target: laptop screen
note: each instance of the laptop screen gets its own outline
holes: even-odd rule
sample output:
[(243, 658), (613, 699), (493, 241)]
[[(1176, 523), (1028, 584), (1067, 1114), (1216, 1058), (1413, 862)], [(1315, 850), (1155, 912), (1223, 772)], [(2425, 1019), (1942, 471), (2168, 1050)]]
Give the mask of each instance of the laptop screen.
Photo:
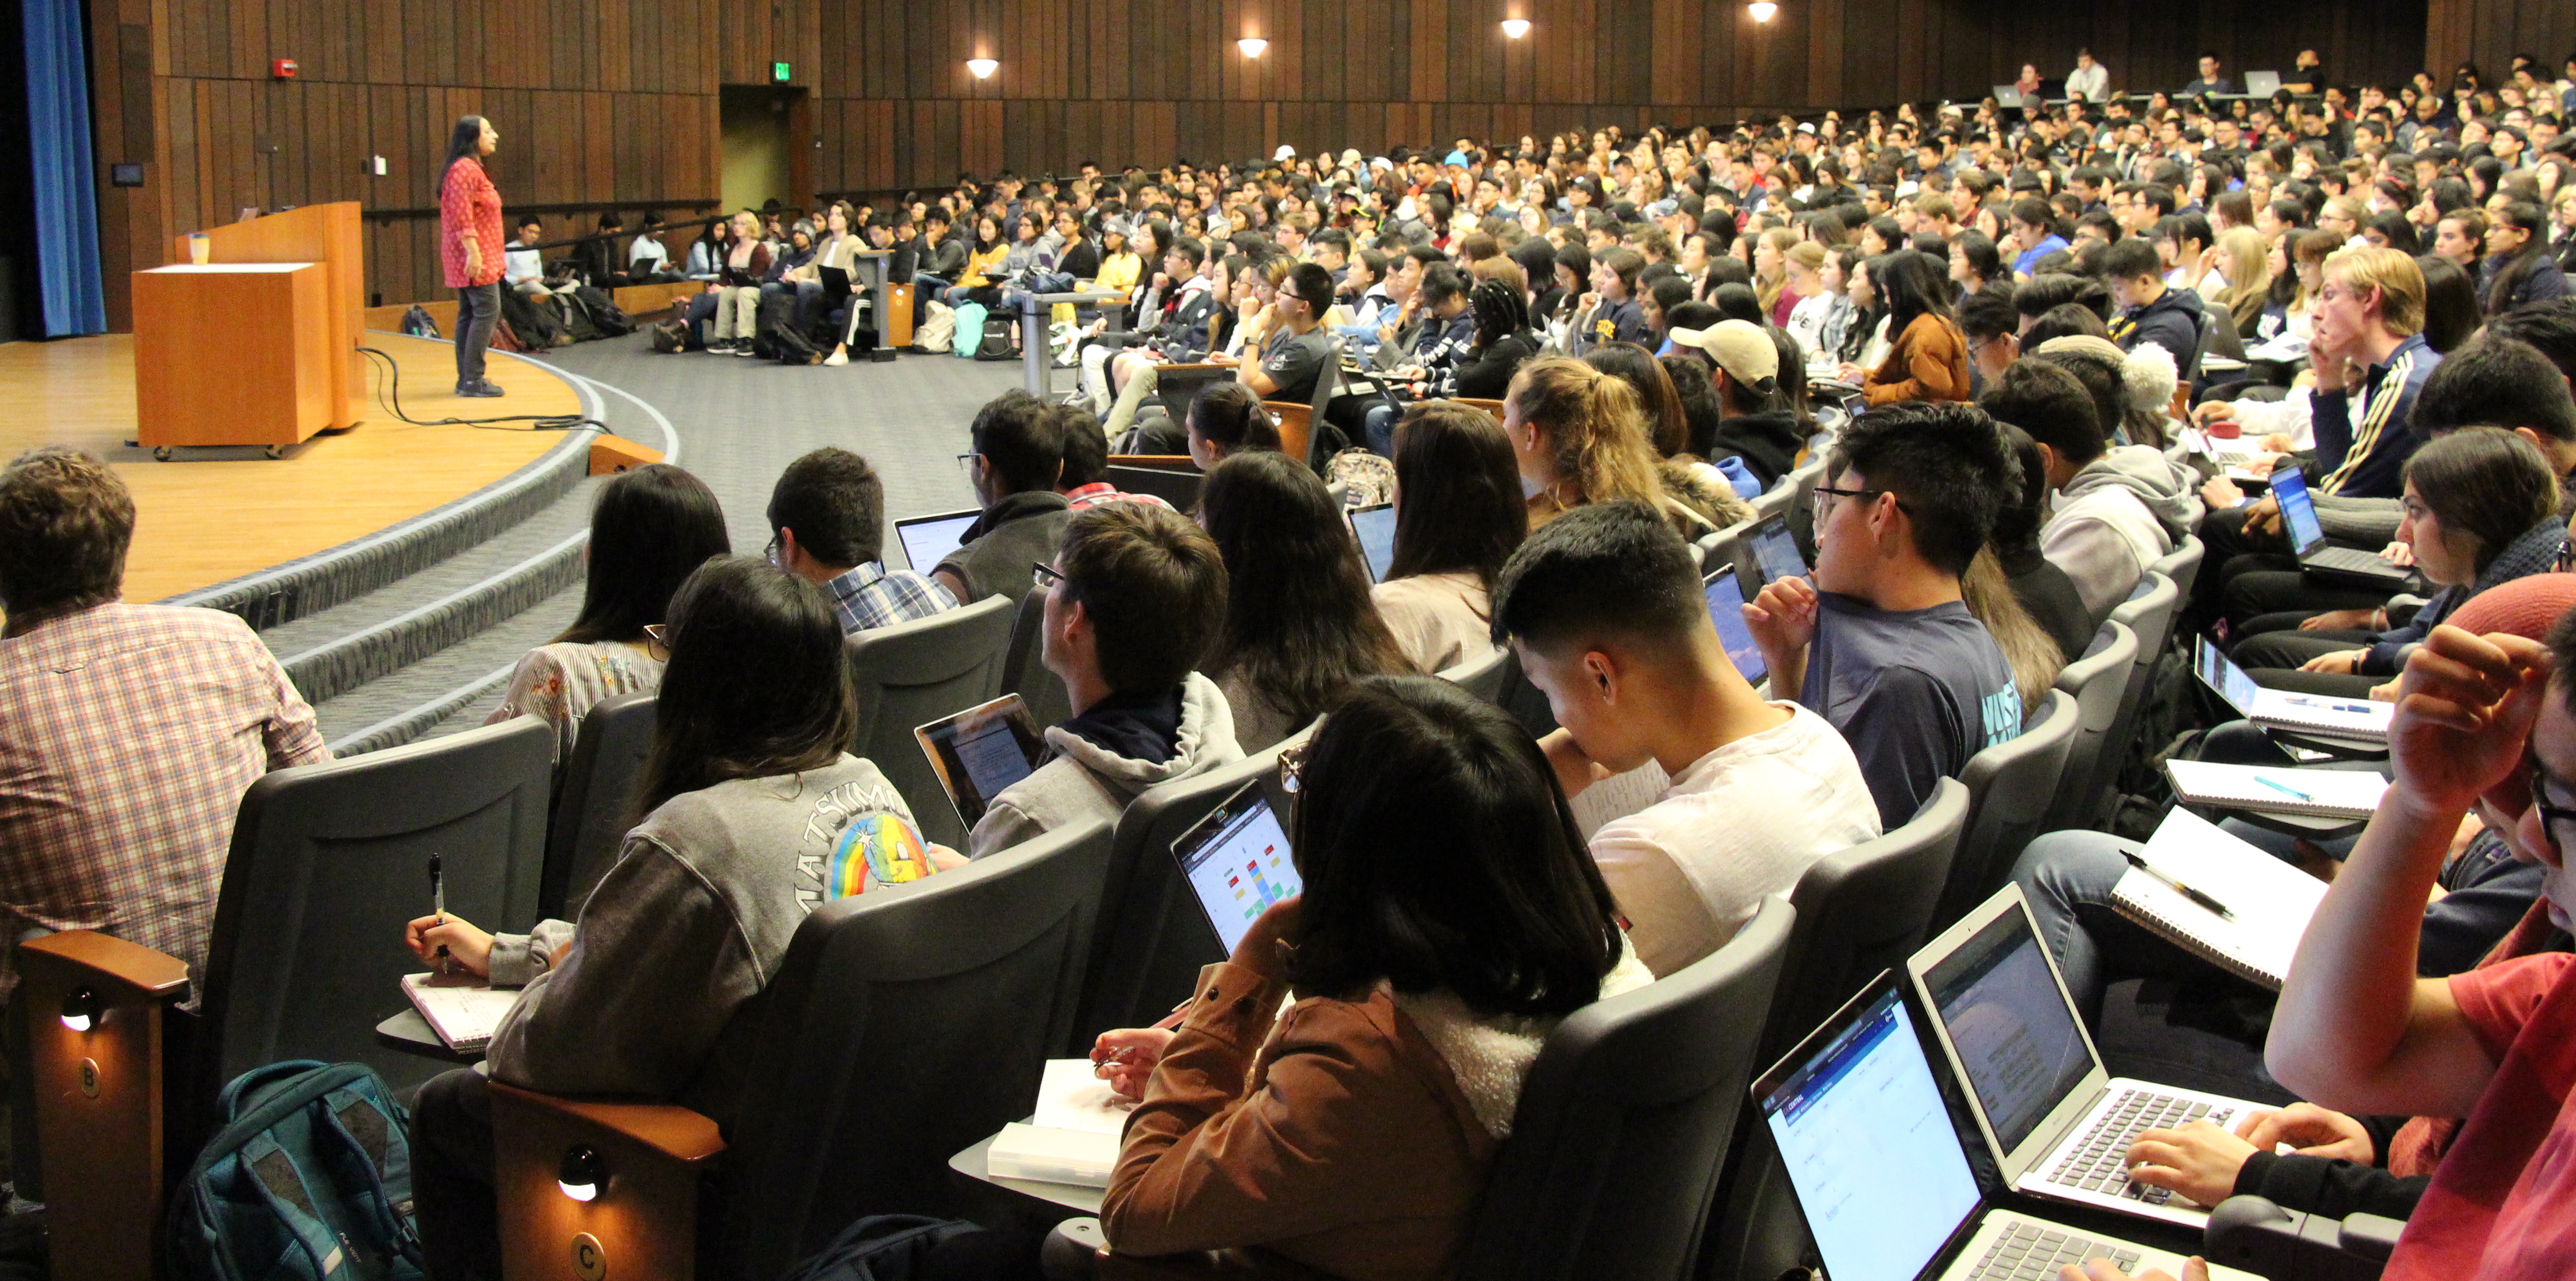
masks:
[(908, 566), (917, 572), (926, 574), (960, 546), (965, 532), (981, 514), (977, 510), (933, 516), (910, 518), (895, 522), (898, 539), (902, 545)]
[(1349, 512), (1348, 519), (1368, 568), (1372, 582), (1384, 582), (1391, 566), (1396, 523), (1396, 508), (1389, 503), (1355, 510)]
[(1193, 892), (1227, 952), (1231, 954), (1255, 919), (1272, 904), (1302, 892), (1302, 879), (1291, 858), (1289, 843), (1257, 780), (1248, 783), (1174, 844), (1174, 853)]
[(2288, 539), (2296, 552), (2304, 553), (2325, 540), (2302, 473), (2296, 466), (2282, 466), (2270, 476), (2270, 491), (2276, 499), (2287, 526)]
[(1757, 1101), (1829, 1274), (1837, 1281), (1917, 1281), (1982, 1201), (1981, 1194), (1915, 1028), (1893, 984), (1883, 980), (1854, 1000), (1763, 1079)]
[(1768, 584), (1785, 578), (1804, 576), (1808, 569), (1785, 519), (1774, 515), (1757, 524), (1751, 532), (1753, 554), (1763, 583)]
[(916, 735), (964, 821), (970, 826), (978, 822), (994, 797), (1031, 774), (1048, 749), (1018, 694), (1009, 695), (916, 728)]
[(2003, 1153), (2013, 1152), (2094, 1067), (2093, 1056), (2024, 911), (2017, 906), (2000, 914), (1924, 975), (1925, 989)]
[(1743, 597), (1738, 577), (1732, 568), (1721, 567), (1705, 579), (1704, 590), (1708, 610), (1728, 658), (1748, 682), (1758, 684), (1767, 676), (1766, 660), (1747, 628), (1742, 615)]

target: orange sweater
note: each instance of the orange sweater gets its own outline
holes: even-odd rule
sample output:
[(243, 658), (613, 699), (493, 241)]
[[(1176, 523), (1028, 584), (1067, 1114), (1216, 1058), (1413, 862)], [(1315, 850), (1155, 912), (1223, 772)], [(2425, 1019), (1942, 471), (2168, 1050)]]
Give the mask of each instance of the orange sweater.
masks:
[(1928, 313), (1916, 316), (1893, 342), (1888, 357), (1864, 380), (1863, 395), (1872, 407), (1908, 400), (1939, 401), (1967, 401), (1970, 397), (1970, 371), (1964, 338), (1954, 324)]

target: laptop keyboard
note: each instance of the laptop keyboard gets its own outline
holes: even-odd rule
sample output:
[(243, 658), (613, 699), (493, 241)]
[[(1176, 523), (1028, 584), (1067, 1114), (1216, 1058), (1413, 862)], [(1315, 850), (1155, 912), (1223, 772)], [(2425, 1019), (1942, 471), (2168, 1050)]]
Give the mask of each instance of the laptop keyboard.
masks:
[(2344, 547), (2326, 547), (2308, 554), (2303, 563), (2314, 567), (2385, 576), (2402, 576), (2403, 572), (2375, 553)]
[(2048, 1177), (2051, 1184), (2163, 1206), (2174, 1196), (2169, 1190), (2130, 1182), (2127, 1175), (2127, 1150), (2138, 1134), (2149, 1129), (2169, 1129), (2200, 1119), (2222, 1127), (2231, 1119), (2233, 1109), (2182, 1097), (2133, 1089), (2124, 1091), (2081, 1143), (2071, 1148)]
[(2125, 1272), (2135, 1270), (2141, 1255), (2112, 1242), (2091, 1240), (2075, 1234), (2034, 1223), (2015, 1223), (1999, 1236), (1969, 1275), (1974, 1281), (2054, 1281), (2061, 1267), (2095, 1258), (2110, 1258)]

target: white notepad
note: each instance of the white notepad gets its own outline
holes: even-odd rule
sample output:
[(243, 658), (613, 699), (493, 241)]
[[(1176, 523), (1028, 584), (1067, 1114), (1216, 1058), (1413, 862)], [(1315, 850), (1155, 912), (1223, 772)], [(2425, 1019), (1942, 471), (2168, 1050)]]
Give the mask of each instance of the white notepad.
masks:
[(452, 974), (414, 973), (402, 976), (402, 989), (418, 1011), (451, 1049), (464, 1053), (486, 1048), (501, 1021), (520, 995), (518, 989), (493, 989), (485, 978), (461, 973)]
[(2186, 803), (2256, 811), (2357, 819), (2372, 816), (2389, 782), (2374, 771), (2313, 770), (2235, 765), (2174, 759), (2166, 765), (2178, 798)]
[(2232, 973), (2277, 991), (2282, 985), (2298, 944), (2328, 885), (2187, 811), (2173, 809), (2146, 845), (2142, 857), (2159, 872), (2214, 898), (2234, 914), (2232, 922), (2191, 901), (2156, 877), (2134, 867), (2125, 872), (2113, 890), (2113, 905), (2124, 915)]
[(2385, 742), (2396, 705), (2391, 703), (2294, 693), (2266, 688), (2256, 695), (2252, 706), (2247, 711), (2249, 719), (2263, 725), (2317, 733), (2335, 737), (2373, 742)]
[(1031, 1123), (1006, 1125), (988, 1150), (987, 1171), (992, 1176), (1105, 1188), (1116, 1163), (1129, 1107), (1115, 1100), (1107, 1083), (1097, 1078), (1089, 1059), (1065, 1059), (1046, 1062)]

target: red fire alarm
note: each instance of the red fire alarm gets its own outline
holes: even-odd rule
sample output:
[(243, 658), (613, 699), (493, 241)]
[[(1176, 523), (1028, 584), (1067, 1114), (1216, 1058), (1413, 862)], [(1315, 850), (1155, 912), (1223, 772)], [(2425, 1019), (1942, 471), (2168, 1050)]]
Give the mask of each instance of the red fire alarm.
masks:
[(292, 59), (275, 59), (272, 64), (272, 73), (274, 78), (281, 79), (291, 79), (297, 77), (298, 69), (296, 61)]

